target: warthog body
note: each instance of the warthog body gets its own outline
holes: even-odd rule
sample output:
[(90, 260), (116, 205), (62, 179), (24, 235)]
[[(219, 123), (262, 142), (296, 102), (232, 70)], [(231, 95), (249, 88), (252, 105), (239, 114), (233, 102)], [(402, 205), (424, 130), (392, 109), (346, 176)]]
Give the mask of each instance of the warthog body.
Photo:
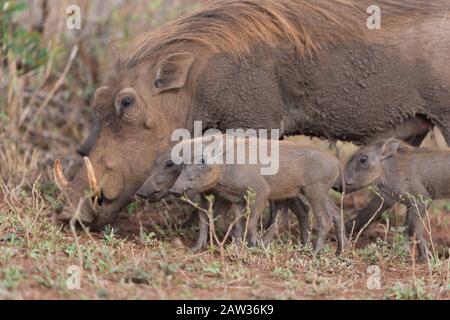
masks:
[[(73, 208), (77, 208), (81, 198), (85, 200), (79, 211), (79, 219), (93, 227), (100, 227), (114, 220), (121, 208), (128, 203), (150, 173), (152, 160), (170, 145), (170, 137), (175, 128), (185, 128), (193, 132), (194, 120), (202, 121), (203, 129), (216, 128), (222, 131), (231, 128), (279, 129), (281, 136), (299, 134), (366, 144), (378, 138), (400, 137), (419, 144), (431, 126), (437, 126), (450, 143), (450, 19), (446, 19), (450, 4), (447, 0), (377, 0), (382, 12), (382, 30), (367, 29), (367, 8), (373, 4), (373, 0), (355, 0), (332, 2), (325, 0), (232, 0), (213, 2), (152, 32), (141, 36), (118, 56), (113, 76), (96, 92), (93, 105), (100, 129), (94, 130), (93, 147), (89, 154), (93, 174), (87, 175), (83, 168), (72, 181), (59, 180)], [(86, 196), (94, 175), (99, 185), (92, 198)], [(75, 211), (65, 209), (63, 221)]]
[[(279, 171), (272, 175), (261, 175), (261, 169), (262, 165), (260, 159), (254, 164), (183, 164), (182, 172), (172, 188), (171, 192), (178, 195), (185, 194), (190, 197), (200, 193), (213, 194), (217, 198), (229, 201), (236, 218), (240, 217), (246, 205), (250, 205), (250, 215), (248, 219), (248, 235), (247, 240), (250, 245), (255, 245), (259, 242), (257, 228), (258, 222), (264, 208), (269, 200), (284, 200), (297, 198), (301, 193), (306, 197), (318, 221), (318, 235), (314, 248), (316, 252), (321, 249), (331, 226), (331, 221), (334, 223), (338, 241), (338, 254), (342, 251), (344, 244), (343, 223), (336, 207), (328, 195), (331, 187), (339, 176), (340, 167), (337, 159), (313, 148), (286, 141), (279, 141)], [(234, 142), (235, 151), (242, 144), (249, 150), (249, 139), (237, 138)], [(208, 138), (198, 138), (184, 143), (202, 143), (205, 147), (208, 143)], [(249, 191), (254, 192), (254, 199), (246, 200)], [(272, 236), (262, 240), (266, 244), (272, 240)], [(222, 158), (226, 158), (228, 149), (225, 150)], [(236, 234), (242, 234), (241, 230)]]
[[(160, 154), (154, 162), (151, 174), (137, 192), (137, 195), (154, 202), (160, 200), (168, 195), (171, 188), (174, 184), (182, 171), (182, 165), (174, 163), (171, 158), (171, 148), (169, 150)], [(300, 234), (302, 243), (305, 244), (309, 241), (309, 228), (308, 209), (301, 199), (295, 198), (288, 201), (283, 201), (271, 203), (270, 213), (271, 213), (269, 222), (266, 227), (270, 228), (270, 235), (274, 236), (276, 213), (281, 212), (286, 215), (289, 208), (296, 216), (299, 221)], [(193, 214), (199, 214), (199, 234), (196, 243), (192, 249), (196, 251), (200, 250), (207, 242), (209, 221), (203, 219), (207, 218), (201, 213), (196, 210)], [(213, 209), (216, 216), (225, 216), (230, 209), (230, 205), (229, 201), (224, 200), (220, 197), (214, 201)], [(202, 192), (200, 206), (204, 209), (208, 209), (208, 204)]]
[(424, 235), (424, 226), (428, 226), (426, 215), (426, 208), (430, 203), (429, 199), (450, 199), (450, 152), (425, 148), (416, 148), (396, 139), (390, 139), (385, 142), (363, 147), (357, 151), (348, 164), (344, 172), (346, 191), (351, 192), (370, 185), (376, 186), (384, 198), (399, 202), (407, 206), (407, 217), (405, 221), (406, 232), (407, 236), (414, 236), (418, 242), (419, 252), (419, 259), (424, 260), (427, 256), (427, 241)]

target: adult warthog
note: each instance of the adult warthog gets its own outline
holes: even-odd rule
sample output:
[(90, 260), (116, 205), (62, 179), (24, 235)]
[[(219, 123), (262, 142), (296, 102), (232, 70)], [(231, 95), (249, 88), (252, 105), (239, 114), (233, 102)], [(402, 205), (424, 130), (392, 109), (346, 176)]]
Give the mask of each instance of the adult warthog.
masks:
[(382, 138), (396, 137), (418, 145), (431, 127), (437, 126), (450, 144), (450, 25), (448, 0), (378, 0), (382, 16), (381, 30), (368, 30), (367, 25), (367, 10), (373, 0), (336, 1), (320, 0), (229, 0), (213, 2), (150, 33), (141, 35), (116, 61), (115, 76), (96, 92), (93, 106), (99, 125), (89, 157), (85, 159), (85, 166), (71, 182), (64, 180), (59, 163), (55, 165), (56, 180), (68, 196), (71, 208), (67, 207), (57, 218), (65, 222), (78, 212), (80, 221), (93, 227), (100, 227), (114, 219), (118, 212), (130, 199), (149, 174), (154, 157), (169, 145), (171, 132), (178, 127), (192, 130), (194, 120), (202, 120), (204, 129), (215, 128), (222, 130), (229, 128), (279, 129), (282, 135), (302, 134), (363, 144)]

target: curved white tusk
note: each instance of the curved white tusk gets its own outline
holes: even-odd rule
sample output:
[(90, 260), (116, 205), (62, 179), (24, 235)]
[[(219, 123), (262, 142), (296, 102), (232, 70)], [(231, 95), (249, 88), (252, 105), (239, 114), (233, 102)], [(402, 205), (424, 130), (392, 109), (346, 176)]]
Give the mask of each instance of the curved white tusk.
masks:
[(54, 179), (57, 185), (60, 190), (64, 190), (69, 183), (65, 177), (63, 172), (62, 170), (61, 161), (58, 159), (56, 159), (54, 163)]
[(88, 178), (91, 190), (94, 192), (94, 196), (99, 197), (100, 197), (101, 193), (99, 186), (97, 182), (92, 164), (87, 156), (86, 155), (83, 159), (86, 166), (87, 174), (88, 174)]

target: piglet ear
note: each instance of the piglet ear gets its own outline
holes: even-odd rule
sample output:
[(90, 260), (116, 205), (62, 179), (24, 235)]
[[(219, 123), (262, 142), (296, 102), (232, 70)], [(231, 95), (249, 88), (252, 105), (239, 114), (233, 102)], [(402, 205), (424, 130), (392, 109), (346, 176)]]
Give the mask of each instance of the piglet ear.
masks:
[(190, 53), (176, 53), (170, 55), (163, 60), (160, 64), (157, 70), (153, 85), (153, 94), (155, 95), (171, 89), (177, 89), (182, 88), (185, 84), (190, 70), (193, 63), (195, 59), (194, 55)]
[(382, 146), (380, 152), (382, 159), (385, 159), (389, 157), (394, 156), (397, 152), (400, 145), (400, 141), (397, 139), (388, 139)]

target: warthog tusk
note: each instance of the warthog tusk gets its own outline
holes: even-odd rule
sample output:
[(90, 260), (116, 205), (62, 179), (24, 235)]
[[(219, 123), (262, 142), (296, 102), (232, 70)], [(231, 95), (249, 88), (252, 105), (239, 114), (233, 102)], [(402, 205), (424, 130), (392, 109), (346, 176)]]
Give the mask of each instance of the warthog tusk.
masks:
[(88, 178), (91, 190), (94, 192), (94, 196), (96, 197), (100, 197), (101, 193), (99, 186), (97, 182), (92, 164), (87, 156), (83, 157), (86, 168), (88, 174)]
[(68, 184), (69, 183), (65, 177), (63, 172), (62, 169), (61, 163), (59, 159), (56, 159), (54, 163), (54, 179), (57, 185), (60, 190), (64, 190)]

